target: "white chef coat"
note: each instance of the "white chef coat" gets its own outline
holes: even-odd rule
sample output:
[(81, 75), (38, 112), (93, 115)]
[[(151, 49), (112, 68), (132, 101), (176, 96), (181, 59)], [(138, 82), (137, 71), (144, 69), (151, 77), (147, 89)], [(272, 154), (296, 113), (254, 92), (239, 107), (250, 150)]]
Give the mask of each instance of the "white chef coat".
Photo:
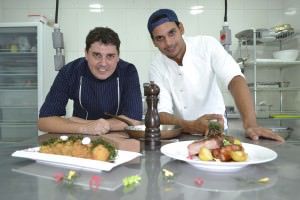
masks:
[[(194, 37), (183, 37), (186, 44), (186, 51), (183, 60), (183, 65), (179, 66), (176, 62), (170, 59), (161, 53), (158, 54), (151, 64), (150, 71), (150, 80), (155, 82), (160, 88), (158, 111), (173, 114), (186, 120), (194, 120), (205, 114), (225, 114), (225, 106), (224, 101), (218, 82), (223, 84), (227, 87), (230, 82), (234, 77), (239, 75), (244, 77), (239, 66), (232, 57), (226, 52), (221, 44), (215, 38), (208, 36), (198, 36)], [(227, 128), (227, 121), (224, 116), (225, 122), (224, 127)]]

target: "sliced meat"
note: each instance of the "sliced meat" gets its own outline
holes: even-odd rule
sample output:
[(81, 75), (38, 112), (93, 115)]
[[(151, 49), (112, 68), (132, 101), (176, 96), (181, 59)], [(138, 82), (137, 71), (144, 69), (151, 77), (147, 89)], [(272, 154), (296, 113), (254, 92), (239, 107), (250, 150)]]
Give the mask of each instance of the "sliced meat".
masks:
[(221, 159), (221, 148), (216, 148), (218, 149), (213, 149), (211, 150), (212, 152), (213, 157), (217, 159)]
[(228, 145), (224, 147), (223, 148), (230, 152), (231, 151), (242, 151), (243, 149), (244, 148), (240, 145), (232, 144), (233, 145)]
[(228, 148), (224, 147), (222, 147), (220, 151), (220, 158), (222, 162), (227, 162), (231, 160), (232, 160), (230, 153), (230, 150)]
[(205, 147), (211, 150), (212, 149), (216, 149), (221, 147), (223, 143), (223, 137), (219, 136), (213, 136), (213, 137), (202, 140), (196, 141), (188, 145), (188, 149), (189, 155), (197, 155), (199, 152), (201, 147)]
[(231, 161), (232, 159), (231, 154), (229, 154), (233, 151), (242, 151), (243, 149), (244, 148), (240, 145), (232, 144), (233, 145), (228, 145), (221, 148), (220, 151), (219, 157), (218, 157), (221, 161), (226, 162)]

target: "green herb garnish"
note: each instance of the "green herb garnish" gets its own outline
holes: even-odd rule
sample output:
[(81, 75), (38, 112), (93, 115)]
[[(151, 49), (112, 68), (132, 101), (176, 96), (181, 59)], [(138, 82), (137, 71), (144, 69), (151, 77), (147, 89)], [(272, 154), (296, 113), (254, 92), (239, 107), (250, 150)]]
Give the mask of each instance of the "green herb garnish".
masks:
[(223, 131), (222, 128), (221, 124), (219, 122), (215, 121), (210, 121), (208, 125), (209, 133), (208, 131), (208, 136), (221, 135)]
[(83, 138), (83, 136), (70, 136), (69, 135), (68, 140), (62, 140), (59, 138), (50, 138), (49, 140), (42, 142), (43, 147), (44, 146), (51, 145), (59, 143), (73, 142), (77, 142), (75, 141), (80, 140), (80, 142)]
[(127, 187), (138, 184), (140, 182), (141, 178), (140, 176), (136, 175), (132, 176), (129, 176), (124, 178), (122, 182), (123, 182), (123, 186), (126, 187)]
[(226, 139), (223, 139), (223, 145), (226, 146), (231, 145), (231, 142)]
[(58, 138), (50, 138), (49, 140), (42, 142), (43, 147), (44, 146), (51, 145), (55, 143), (56, 143), (57, 139)]

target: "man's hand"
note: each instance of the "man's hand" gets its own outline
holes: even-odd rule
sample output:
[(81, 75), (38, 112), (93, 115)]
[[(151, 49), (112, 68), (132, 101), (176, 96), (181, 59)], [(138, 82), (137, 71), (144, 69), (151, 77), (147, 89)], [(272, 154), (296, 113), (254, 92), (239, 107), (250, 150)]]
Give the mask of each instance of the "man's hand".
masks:
[(275, 133), (270, 129), (265, 128), (261, 127), (250, 127), (245, 130), (246, 132), (246, 137), (248, 137), (253, 140), (259, 140), (259, 138), (266, 138), (275, 140), (280, 142), (284, 142), (285, 141), (282, 137)]
[(95, 120), (87, 123), (83, 125), (83, 127), (81, 133), (95, 135), (100, 135), (105, 134), (110, 131), (110, 125), (108, 121), (104, 119), (100, 118), (102, 119)]
[(224, 120), (222, 115), (218, 114), (207, 114), (200, 117), (195, 120), (191, 121), (187, 121), (183, 131), (195, 134), (200, 134), (207, 135), (209, 130), (208, 128), (209, 122), (209, 121), (214, 120), (218, 121), (222, 127), (223, 129), (224, 124)]

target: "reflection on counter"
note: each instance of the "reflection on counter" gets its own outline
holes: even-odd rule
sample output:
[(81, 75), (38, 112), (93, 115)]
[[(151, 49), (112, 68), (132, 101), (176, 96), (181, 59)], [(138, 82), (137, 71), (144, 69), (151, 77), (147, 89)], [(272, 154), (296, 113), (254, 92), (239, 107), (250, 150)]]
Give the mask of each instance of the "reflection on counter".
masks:
[[(90, 182), (92, 177), (96, 175), (100, 177), (100, 184), (98, 189), (101, 190), (115, 191), (122, 186), (122, 179), (129, 176), (137, 175), (141, 173), (140, 164), (136, 162), (130, 165), (124, 166), (120, 166), (114, 169), (110, 173), (104, 172), (93, 172), (80, 170), (76, 170), (77, 175), (78, 177), (74, 180), (73, 184), (79, 186), (83, 187), (85, 189), (90, 189)], [(28, 175), (46, 179), (51, 180), (55, 185), (55, 174), (60, 173), (67, 175), (70, 169), (55, 166), (51, 166), (42, 164), (37, 162), (35, 162), (25, 166), (13, 168), (12, 171), (15, 172)]]
[[(199, 170), (195, 170), (195, 168), (189, 164), (178, 161), (170, 161), (162, 167), (173, 172), (175, 175), (172, 181), (174, 189), (178, 187), (186, 187), (191, 189), (209, 191), (217, 191), (224, 192), (237, 191), (241, 192), (248, 191), (256, 191), (261, 190), (272, 187), (278, 180), (277, 172), (276, 169), (272, 163), (252, 166), (249, 166), (233, 173), (224, 173), (210, 172)], [(195, 184), (195, 180), (200, 177), (203, 181), (203, 184), (199, 185)], [(260, 183), (259, 180), (264, 177), (268, 177), (269, 181), (264, 183)], [(164, 177), (159, 177), (162, 179)], [(167, 186), (170, 187), (170, 184)]]

